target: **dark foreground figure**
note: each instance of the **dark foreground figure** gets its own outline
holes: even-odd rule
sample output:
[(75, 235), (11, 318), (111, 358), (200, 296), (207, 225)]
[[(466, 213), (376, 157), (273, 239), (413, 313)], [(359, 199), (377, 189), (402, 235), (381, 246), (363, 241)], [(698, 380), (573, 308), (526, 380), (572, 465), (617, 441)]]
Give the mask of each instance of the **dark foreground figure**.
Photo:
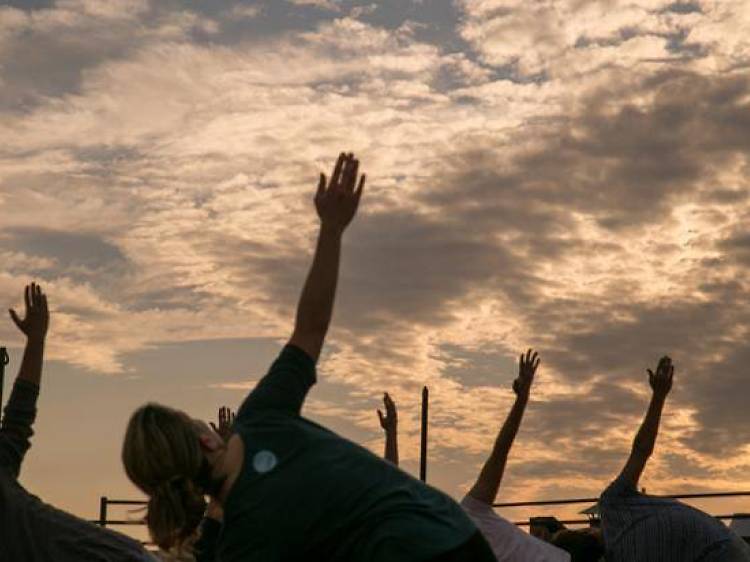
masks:
[(153, 539), (163, 548), (172, 550), (188, 543), (205, 512), (204, 493), (217, 500), (223, 508), (224, 521), (218, 539), (218, 558), (223, 562), (279, 562), (293, 560), (337, 562), (490, 562), (496, 559), (476, 527), (453, 500), (441, 492), (422, 483), (359, 446), (300, 416), (307, 393), (316, 381), (316, 365), (331, 318), (338, 273), (342, 234), (355, 214), (364, 184), (364, 176), (357, 183), (358, 163), (351, 155), (341, 155), (329, 183), (322, 174), (315, 200), (321, 226), (314, 260), (300, 299), (293, 335), (265, 376), (244, 401), (234, 423), (234, 434), (226, 442), (204, 423), (192, 419), (185, 413), (151, 403), (135, 411), (128, 426), (123, 447), (123, 462), (130, 479), (150, 497), (147, 520)]
[(135, 541), (115, 532), (106, 530), (46, 504), (26, 490), (18, 481), (22, 461), (30, 445), (41, 376), (45, 340), (49, 317), (46, 297), (38, 286), (32, 284), (25, 289), (26, 314), (23, 320), (12, 310), (11, 317), (27, 339), (23, 360), (0, 426), (0, 562), (143, 562), (155, 560)]

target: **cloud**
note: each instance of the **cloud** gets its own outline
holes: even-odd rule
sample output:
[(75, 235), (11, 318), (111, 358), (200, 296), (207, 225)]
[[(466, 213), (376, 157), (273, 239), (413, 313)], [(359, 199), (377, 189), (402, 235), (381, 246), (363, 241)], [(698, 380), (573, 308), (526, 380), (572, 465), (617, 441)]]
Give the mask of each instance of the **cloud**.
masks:
[[(318, 176), (343, 148), (357, 151), (370, 178), (360, 215), (347, 233), (333, 329), (321, 371), (333, 394), (310, 405), (320, 416), (348, 416), (368, 440), (374, 401), (387, 389), (402, 401), (404, 441), (413, 446), (417, 438), (417, 397), (424, 383), (432, 389), (436, 458), (447, 460), (459, 450), (464, 465), (450, 483), (469, 482), (513, 398), (509, 387), (518, 351), (532, 345), (542, 352), (543, 366), (515, 456), (511, 488), (527, 495), (565, 488), (596, 493), (624, 458), (648, 398), (643, 371), (667, 351), (678, 363), (678, 384), (668, 410), (653, 474), (664, 481), (674, 477), (685, 454), (696, 460), (689, 473), (695, 484), (732, 482), (747, 442), (741, 395), (747, 324), (748, 102), (747, 52), (740, 4), (610, 3), (606, 6), (565, 2), (532, 3), (469, 0), (441, 6), (434, 22), (419, 20), (414, 10), (383, 3), (362, 12), (267, 2), (250, 11), (233, 2), (106, 5), (84, 1), (30, 11), (0, 10), (0, 57), (5, 88), (0, 108), (0, 201), (6, 210), (0, 237), (0, 294), (11, 303), (32, 274), (42, 281), (56, 300), (52, 357), (108, 374), (128, 371), (123, 358), (135, 351), (198, 339), (287, 337), (313, 247), (316, 221), (310, 199)], [(413, 461), (417, 447), (407, 446), (404, 457)], [(234, 380), (218, 388), (241, 390)]]

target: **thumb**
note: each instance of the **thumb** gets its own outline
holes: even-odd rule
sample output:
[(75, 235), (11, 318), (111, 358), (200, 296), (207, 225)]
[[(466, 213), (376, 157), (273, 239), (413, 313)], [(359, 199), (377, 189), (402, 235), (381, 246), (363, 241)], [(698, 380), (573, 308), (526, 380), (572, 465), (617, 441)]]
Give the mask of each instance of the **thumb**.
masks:
[(210, 425), (213, 430), (218, 433), (218, 429), (214, 423), (213, 422), (209, 422)]
[(11, 317), (12, 320), (18, 328), (22, 331), (23, 331), (23, 329), (21, 321), (16, 312), (14, 309), (9, 309), (9, 313)]

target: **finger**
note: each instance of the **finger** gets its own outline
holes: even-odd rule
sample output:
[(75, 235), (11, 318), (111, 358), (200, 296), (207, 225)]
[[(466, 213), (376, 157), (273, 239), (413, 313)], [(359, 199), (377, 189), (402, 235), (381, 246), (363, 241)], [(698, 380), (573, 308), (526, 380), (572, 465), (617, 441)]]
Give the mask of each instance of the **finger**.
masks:
[(540, 364), (540, 358), (536, 357), (534, 361), (533, 368), (535, 372), (536, 370)]
[(9, 313), (10, 315), (12, 320), (17, 327), (22, 330), (22, 326), (21, 321), (14, 309), (9, 309)]
[(31, 307), (31, 287), (32, 286), (28, 285), (25, 287), (24, 296), (24, 301), (27, 314)]
[(329, 188), (336, 188), (338, 187), (341, 176), (342, 169), (345, 162), (345, 154), (341, 153), (338, 158), (336, 163), (334, 169), (329, 186)]
[(358, 208), (359, 204), (365, 185), (366, 180), (366, 176), (367, 175), (363, 174), (360, 179), (359, 184), (355, 192), (355, 212)]
[(40, 284), (36, 284), (35, 289), (35, 300), (34, 304), (38, 307), (41, 306), (42, 292)]
[(326, 177), (324, 173), (320, 173), (319, 182), (316, 193), (315, 197), (318, 198), (322, 196), (324, 194), (326, 185)]
[(46, 315), (48, 315), (48, 304), (47, 297), (45, 294), (41, 294), (41, 302), (40, 304), (42, 312)]
[(234, 422), (236, 415), (236, 413), (230, 411), (230, 419), (232, 423)]
[(345, 187), (346, 191), (350, 193), (354, 192), (354, 190), (358, 174), (359, 164), (359, 160), (355, 159), (352, 159), (349, 167), (349, 171), (346, 182)]
[(339, 187), (342, 192), (349, 192), (349, 183), (351, 180), (351, 174), (353, 166), (353, 157), (350, 152), (346, 157), (339, 184)]

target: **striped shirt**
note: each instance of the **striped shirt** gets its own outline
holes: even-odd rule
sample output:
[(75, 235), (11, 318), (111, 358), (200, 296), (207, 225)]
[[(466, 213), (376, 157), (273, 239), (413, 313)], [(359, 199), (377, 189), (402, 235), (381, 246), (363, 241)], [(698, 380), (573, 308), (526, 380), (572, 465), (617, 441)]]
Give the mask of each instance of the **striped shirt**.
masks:
[(699, 562), (719, 560), (732, 539), (728, 528), (712, 516), (673, 499), (647, 496), (638, 492), (632, 484), (620, 475), (602, 494), (599, 502), (607, 562)]

